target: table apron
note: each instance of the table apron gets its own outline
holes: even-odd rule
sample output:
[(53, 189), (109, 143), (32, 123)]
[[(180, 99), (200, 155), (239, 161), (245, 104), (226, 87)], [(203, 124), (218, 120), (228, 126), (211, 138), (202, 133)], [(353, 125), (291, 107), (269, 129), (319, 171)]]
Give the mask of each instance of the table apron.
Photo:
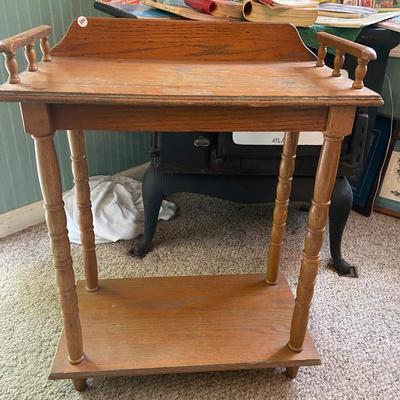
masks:
[[(329, 107), (320, 106), (306, 107), (280, 106), (262, 107), (256, 108), (252, 107), (182, 106), (146, 106), (75, 104), (50, 104), (48, 108), (53, 130), (76, 129), (105, 130), (160, 131), (173, 131), (177, 132), (192, 131), (215, 132), (242, 131), (300, 131), (325, 131)], [(352, 132), (342, 132), (343, 136)]]

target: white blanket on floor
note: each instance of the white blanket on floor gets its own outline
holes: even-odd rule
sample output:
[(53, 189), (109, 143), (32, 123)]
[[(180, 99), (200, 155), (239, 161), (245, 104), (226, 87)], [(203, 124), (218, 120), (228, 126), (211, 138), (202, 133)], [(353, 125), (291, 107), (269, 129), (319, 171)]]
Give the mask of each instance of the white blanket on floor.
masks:
[[(96, 244), (101, 243), (115, 242), (119, 240), (130, 240), (135, 238), (143, 233), (144, 225), (144, 215), (142, 193), (142, 183), (131, 178), (120, 176), (94, 176), (89, 179), (90, 195), (92, 205), (93, 221)], [(67, 217), (67, 225), (69, 234), (69, 238), (72, 243), (80, 244), (80, 233), (78, 221), (78, 211), (75, 200), (75, 187), (64, 195), (65, 208)], [(169, 220), (176, 214), (176, 204), (164, 200), (160, 209), (159, 219), (164, 220)]]

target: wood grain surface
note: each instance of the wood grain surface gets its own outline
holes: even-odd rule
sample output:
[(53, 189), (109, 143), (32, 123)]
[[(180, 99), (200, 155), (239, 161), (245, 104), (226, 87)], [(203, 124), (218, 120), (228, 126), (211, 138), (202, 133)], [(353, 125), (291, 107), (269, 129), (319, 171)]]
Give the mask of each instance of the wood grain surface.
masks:
[(151, 60), (222, 61), (310, 61), (315, 60), (315, 56), (303, 44), (295, 27), (287, 24), (251, 24), (236, 22), (207, 22), (178, 20), (151, 20), (103, 18), (88, 18), (88, 27), (82, 28), (74, 21), (64, 39), (52, 50), (52, 55), (57, 56), (88, 57), (98, 57), (116, 59), (121, 58), (135, 60), (145, 59)]
[(355, 72), (355, 80), (352, 86), (355, 89), (362, 89), (364, 86), (363, 80), (366, 75), (369, 61), (376, 60), (377, 56), (375, 50), (364, 45), (347, 40), (325, 32), (317, 32), (316, 37), (320, 44), (316, 66), (320, 67), (324, 65), (324, 58), (326, 54), (326, 50), (328, 46), (334, 47), (336, 49), (336, 53), (334, 63), (334, 69), (332, 73), (333, 78), (341, 76), (340, 70), (344, 62), (345, 56), (346, 53), (352, 55), (357, 58), (357, 66)]
[(0, 53), (4, 53), (5, 57), (5, 65), (9, 75), (9, 84), (16, 84), (20, 83), (19, 68), (16, 56), (18, 49), (25, 46), (25, 54), (28, 65), (26, 69), (30, 72), (36, 72), (38, 68), (36, 63), (35, 42), (36, 40), (40, 39), (43, 56), (42, 61), (46, 62), (50, 61), (51, 58), (49, 54), (49, 45), (45, 46), (42, 43), (48, 43), (48, 35), (52, 32), (52, 28), (49, 26), (40, 26), (0, 41)]
[(351, 80), (343, 76), (336, 78), (331, 77), (331, 70), (327, 67), (317, 68), (314, 61), (292, 62), (207, 62), (118, 60), (72, 57), (53, 57), (52, 63), (40, 63), (38, 72), (34, 74), (27, 72), (20, 74), (22, 84), (15, 85), (7, 84), (0, 86), (0, 100), (66, 103), (119, 104), (141, 105), (145, 104), (160, 105), (247, 105), (251, 106), (288, 105), (375, 105), (382, 104), (381, 96), (368, 89), (353, 90)]
[(40, 63), (38, 72), (34, 74), (27, 72), (20, 74), (21, 84), (5, 84), (0, 87), (0, 100), (13, 101), (60, 103), (125, 104), (134, 105), (247, 105), (252, 107), (276, 105), (382, 105), (381, 97), (367, 88), (352, 90), (353, 81), (345, 77), (331, 78), (331, 69), (326, 67), (315, 68), (316, 57), (302, 44), (296, 29), (292, 25), (270, 24), (253, 24), (226, 22), (217, 23), (190, 21), (89, 18), (87, 27), (83, 28), (74, 22), (64, 38), (51, 52), (52, 62)]
[[(293, 107), (246, 107), (186, 106), (176, 107), (170, 106), (166, 107), (158, 106), (125, 106), (54, 104), (49, 107), (49, 115), (52, 121), (53, 128), (57, 130), (68, 129), (112, 130), (165, 131), (185, 132), (190, 131), (202, 131), (215, 132), (240, 130), (249, 131), (284, 130), (294, 130), (301, 126), (303, 130), (323, 131), (325, 129), (328, 107), (310, 107), (306, 108)], [(347, 135), (351, 133), (351, 128), (341, 134)]]
[(294, 302), (285, 278), (281, 276), (276, 286), (266, 285), (264, 274), (233, 275), (105, 280), (101, 280), (99, 292), (87, 293), (82, 281), (77, 286), (86, 358), (81, 364), (74, 366), (66, 361), (63, 335), (50, 374), (51, 379), (86, 377), (104, 375), (110, 376), (255, 368), (290, 367), (320, 364), (319, 357), (308, 334), (302, 354), (292, 352), (286, 345), (289, 336), (290, 320)]
[(316, 37), (320, 44), (324, 46), (330, 46), (340, 50), (344, 53), (353, 55), (354, 57), (364, 59), (369, 61), (371, 60), (375, 60), (377, 56), (375, 50), (367, 46), (357, 43), (351, 41), (325, 32), (317, 32)]
[(282, 258), (287, 217), (295, 165), (296, 155), (299, 138), (299, 132), (285, 132), (284, 141), (281, 157), (276, 194), (271, 233), (270, 237), (267, 261), (266, 278), (266, 282), (271, 285), (275, 285), (280, 274), (278, 274)]
[[(75, 21), (66, 36), (48, 55), (49, 44), (46, 37), (42, 41), (46, 62), (36, 63), (31, 48), (27, 49), (28, 62), (37, 72), (24, 72), (19, 76), (14, 51), (7, 53), (7, 67), (14, 84), (6, 83), (0, 86), (0, 100), (20, 102), (26, 131), (34, 136), (41, 187), (45, 201), (64, 322), (64, 328), (50, 377), (54, 379), (72, 378), (77, 391), (85, 388), (84, 378), (101, 375), (111, 376), (256, 368), (286, 367), (288, 376), (295, 377), (298, 366), (319, 364), (320, 360), (306, 330), (330, 198), (336, 174), (342, 137), (351, 133), (356, 108), (360, 106), (379, 106), (383, 101), (378, 94), (361, 86), (367, 60), (362, 54), (358, 61), (355, 84), (344, 76), (332, 77), (332, 69), (323, 66), (324, 44), (319, 51), (319, 68), (315, 66), (315, 57), (303, 45), (293, 26), (221, 22), (217, 23), (91, 18), (86, 28), (80, 28)], [(91, 229), (86, 182), (86, 170), (82, 170), (83, 144), (77, 135), (81, 130), (194, 131), (325, 131), (325, 141), (319, 163), (295, 305), (286, 281), (281, 275), (276, 285), (266, 285), (264, 274), (242, 275), (102, 280), (98, 292), (88, 293), (83, 282), (78, 284), (79, 314), (65, 220), (61, 199), (61, 185), (52, 133), (60, 128), (77, 132), (71, 135), (76, 178), (83, 183), (78, 200), (87, 213), (82, 229)], [(92, 239), (86, 234), (86, 246), (93, 257)], [(339, 74), (342, 60), (338, 58), (334, 74)]]
[(46, 220), (48, 228), (59, 296), (60, 305), (67, 348), (65, 357), (68, 363), (73, 364), (78, 364), (83, 360), (84, 356), (82, 345), (82, 334), (78, 306), (78, 300), (75, 288), (75, 279), (70, 248), (70, 243), (67, 230), (67, 223), (62, 194), (62, 189), (59, 168), (56, 151), (53, 138), (53, 133), (46, 136), (33, 136), (35, 143), (35, 150), (37, 166), (40, 184), (42, 192), (45, 210)]
[(5, 53), (14, 51), (29, 44), (30, 44), (39, 39), (49, 36), (52, 31), (51, 26), (43, 25), (18, 34), (9, 38), (0, 41), (0, 52), (5, 52)]
[(313, 196), (309, 213), (307, 232), (305, 237), (304, 246), (296, 295), (295, 308), (293, 314), (289, 345), (290, 350), (302, 352), (307, 331), (310, 309), (320, 262), (320, 255), (329, 213), (329, 206), (337, 174), (343, 137), (337, 136), (337, 128), (342, 129), (343, 126), (353, 126), (356, 108), (346, 110), (331, 107), (329, 112), (327, 128), (324, 134), (324, 142), (320, 154), (315, 180)]
[(88, 168), (86, 154), (85, 136), (84, 131), (78, 130), (68, 130), (67, 134), (70, 150), (71, 166), (75, 188), (75, 199), (78, 212), (78, 221), (80, 232), (81, 246), (86, 283), (86, 289), (92, 292), (98, 290), (98, 273), (96, 252), (95, 245), (95, 237), (93, 223), (92, 207), (90, 197), (90, 189), (88, 177)]

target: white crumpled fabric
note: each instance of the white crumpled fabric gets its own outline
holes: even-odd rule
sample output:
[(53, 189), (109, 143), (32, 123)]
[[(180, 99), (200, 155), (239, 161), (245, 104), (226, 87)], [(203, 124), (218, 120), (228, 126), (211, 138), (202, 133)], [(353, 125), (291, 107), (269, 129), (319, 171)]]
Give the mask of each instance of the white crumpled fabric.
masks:
[[(95, 239), (96, 244), (103, 243), (115, 242), (119, 240), (131, 240), (142, 234), (144, 229), (144, 215), (142, 193), (142, 183), (131, 178), (120, 176), (95, 176), (89, 178), (90, 194), (92, 206), (93, 220)], [(78, 220), (78, 211), (75, 199), (75, 187), (64, 194), (65, 209), (67, 217), (67, 226), (69, 234), (69, 238), (72, 243), (81, 244)], [(168, 220), (175, 216), (176, 210), (176, 204), (164, 200), (160, 209), (159, 220)]]

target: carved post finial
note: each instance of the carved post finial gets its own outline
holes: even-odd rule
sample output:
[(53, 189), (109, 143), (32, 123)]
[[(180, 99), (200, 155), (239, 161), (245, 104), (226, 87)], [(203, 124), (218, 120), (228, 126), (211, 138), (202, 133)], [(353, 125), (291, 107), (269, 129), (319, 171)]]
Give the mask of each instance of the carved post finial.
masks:
[(362, 89), (364, 86), (363, 80), (367, 72), (367, 68), (368, 60), (367, 60), (359, 58), (357, 60), (357, 66), (355, 72), (355, 80), (352, 86), (353, 88), (358, 89)]
[(20, 78), (18, 74), (19, 70), (19, 67), (16, 58), (16, 53), (15, 51), (12, 51), (4, 53), (5, 59), (5, 65), (7, 70), (9, 74), (9, 83), (11, 84), (15, 84), (20, 83)]
[(31, 44), (26, 45), (25, 52), (25, 56), (28, 63), (28, 71), (32, 72), (36, 72), (38, 69), (36, 62), (36, 54), (34, 46), (34, 43), (29, 43)]
[(319, 48), (318, 51), (318, 61), (316, 62), (316, 66), (318, 67), (322, 67), (325, 65), (324, 60), (327, 53), (327, 46), (321, 43)]
[(50, 45), (48, 36), (44, 36), (46, 37), (41, 38), (40, 43), (41, 50), (43, 55), (42, 61), (45, 62), (51, 62), (50, 49)]
[(345, 56), (343, 51), (339, 49), (336, 49), (336, 51), (334, 61), (334, 68), (332, 72), (332, 76), (336, 77), (340, 77), (341, 75), (341, 69), (343, 66), (345, 60)]

